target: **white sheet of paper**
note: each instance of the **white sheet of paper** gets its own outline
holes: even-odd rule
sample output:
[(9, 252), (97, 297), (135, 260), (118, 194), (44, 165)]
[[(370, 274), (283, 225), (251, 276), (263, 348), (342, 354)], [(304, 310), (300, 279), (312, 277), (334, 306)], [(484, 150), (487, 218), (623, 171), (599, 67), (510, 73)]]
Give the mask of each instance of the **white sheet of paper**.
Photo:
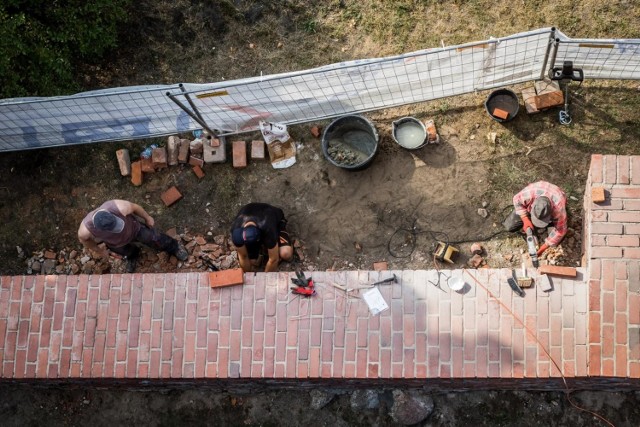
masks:
[(363, 298), (367, 304), (371, 312), (374, 316), (389, 308), (378, 288), (373, 288), (361, 294)]

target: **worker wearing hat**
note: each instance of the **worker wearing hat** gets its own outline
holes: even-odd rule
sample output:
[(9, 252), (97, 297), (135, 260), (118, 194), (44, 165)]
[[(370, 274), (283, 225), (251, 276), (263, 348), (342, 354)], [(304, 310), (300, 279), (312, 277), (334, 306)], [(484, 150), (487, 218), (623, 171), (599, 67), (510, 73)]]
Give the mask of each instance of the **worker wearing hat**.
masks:
[(266, 273), (276, 271), (280, 260), (288, 261), (293, 258), (293, 250), (286, 227), (287, 221), (281, 209), (265, 203), (250, 203), (241, 208), (233, 222), (231, 230), (232, 243), (236, 246), (240, 266), (245, 271), (251, 271), (260, 264), (261, 256), (261, 251), (266, 250), (268, 258), (265, 268)]
[[(127, 272), (134, 273), (140, 250), (133, 242), (139, 242), (154, 249), (166, 252), (184, 262), (188, 257), (188, 252), (178, 241), (154, 228), (154, 219), (140, 206), (134, 203), (123, 200), (109, 200), (96, 209), (88, 213), (82, 221), (78, 231), (78, 238), (83, 245), (99, 257), (103, 258), (108, 256), (106, 249), (98, 245), (103, 241), (109, 250), (125, 257), (127, 262), (126, 267)], [(140, 222), (139, 218), (145, 222)]]
[(534, 229), (547, 229), (548, 233), (547, 237), (536, 253), (540, 256), (546, 249), (559, 245), (567, 231), (566, 197), (563, 191), (555, 185), (545, 181), (540, 181), (530, 184), (513, 197), (514, 210), (503, 223), (504, 227), (509, 231), (513, 232), (521, 229), (525, 234), (528, 228)]

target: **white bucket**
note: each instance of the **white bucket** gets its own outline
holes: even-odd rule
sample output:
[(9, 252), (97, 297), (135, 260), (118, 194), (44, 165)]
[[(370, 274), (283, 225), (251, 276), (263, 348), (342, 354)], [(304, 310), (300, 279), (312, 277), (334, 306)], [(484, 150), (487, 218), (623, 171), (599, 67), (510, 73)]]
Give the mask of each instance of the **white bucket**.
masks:
[(427, 142), (427, 132), (424, 124), (420, 121), (412, 117), (404, 117), (392, 123), (392, 137), (401, 147), (412, 150), (423, 147)]

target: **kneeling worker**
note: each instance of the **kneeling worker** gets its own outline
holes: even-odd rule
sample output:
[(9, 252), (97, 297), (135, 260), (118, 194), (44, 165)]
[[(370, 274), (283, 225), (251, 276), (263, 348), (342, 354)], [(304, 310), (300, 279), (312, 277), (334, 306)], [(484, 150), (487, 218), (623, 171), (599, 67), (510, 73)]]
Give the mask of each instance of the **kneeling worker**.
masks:
[[(154, 220), (140, 205), (124, 200), (111, 200), (104, 203), (98, 208), (88, 213), (82, 221), (78, 231), (78, 238), (85, 247), (100, 257), (107, 257), (108, 253), (97, 244), (104, 241), (108, 249), (125, 257), (127, 262), (126, 267), (128, 273), (134, 273), (140, 248), (132, 243), (136, 241), (157, 250), (164, 251), (174, 256), (181, 261), (185, 261), (188, 257), (188, 252), (173, 238), (154, 229)], [(140, 222), (137, 217), (141, 218), (145, 223)]]
[(548, 230), (548, 236), (538, 250), (536, 255), (540, 256), (549, 247), (557, 246), (563, 239), (567, 231), (566, 197), (563, 191), (555, 185), (544, 181), (540, 181), (530, 184), (513, 197), (514, 210), (504, 222), (504, 227), (509, 231), (514, 232), (520, 229), (526, 233), (527, 229), (544, 229), (552, 225)]
[(277, 271), (280, 260), (289, 261), (293, 258), (293, 250), (286, 227), (287, 221), (282, 210), (266, 203), (250, 203), (241, 208), (233, 222), (231, 232), (233, 244), (236, 246), (240, 265), (245, 272), (252, 271), (253, 267), (258, 267), (261, 249), (265, 249), (268, 255), (268, 259), (265, 269), (267, 273)]

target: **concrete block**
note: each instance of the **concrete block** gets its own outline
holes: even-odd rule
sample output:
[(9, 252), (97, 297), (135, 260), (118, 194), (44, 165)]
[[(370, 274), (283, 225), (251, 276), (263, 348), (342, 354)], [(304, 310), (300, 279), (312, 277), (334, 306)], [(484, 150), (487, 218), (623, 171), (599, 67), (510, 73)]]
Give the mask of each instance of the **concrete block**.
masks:
[(158, 148), (154, 148), (152, 152), (152, 160), (153, 166), (156, 170), (165, 168), (168, 166), (167, 159), (167, 151), (165, 147), (160, 147)]
[(121, 149), (116, 151), (116, 154), (120, 170), (121, 176), (129, 176), (131, 173), (131, 164), (129, 151), (126, 149)]
[(145, 158), (141, 159), (141, 164), (142, 172), (147, 173), (151, 173), (155, 172), (155, 170), (152, 159), (150, 158)]
[(181, 163), (187, 163), (189, 159), (190, 143), (191, 142), (187, 139), (181, 139), (180, 142), (178, 156), (178, 162)]
[(211, 288), (230, 286), (236, 285), (240, 285), (244, 283), (244, 274), (241, 268), (237, 268), (235, 269), (231, 269), (218, 271), (209, 273), (209, 284)]
[(232, 142), (232, 160), (234, 168), (245, 168), (247, 165), (247, 161), (246, 142), (243, 140), (237, 140)]
[(222, 137), (216, 139), (218, 140), (219, 146), (215, 147), (207, 145), (205, 145), (203, 154), (205, 163), (222, 163), (226, 162), (226, 146), (225, 139)]
[(602, 187), (593, 187), (591, 190), (591, 198), (593, 203), (601, 203), (605, 201), (606, 200), (605, 189)]
[(161, 198), (166, 207), (170, 206), (182, 198), (182, 195), (175, 186), (174, 186), (166, 190), (163, 194), (162, 192)]
[(131, 164), (131, 181), (134, 186), (138, 186), (142, 185), (143, 180), (142, 163), (141, 161), (136, 161)]
[(180, 146), (180, 139), (176, 136), (170, 136), (167, 141), (167, 161), (168, 165), (173, 166), (178, 164), (178, 158)]
[(566, 277), (573, 277), (573, 278), (577, 277), (577, 270), (572, 267), (567, 267), (547, 265), (541, 265), (538, 270), (539, 274), (545, 274), (561, 276)]
[(265, 142), (262, 140), (255, 140), (251, 141), (251, 158), (254, 159), (264, 159), (265, 157)]
[(197, 165), (194, 165), (192, 169), (196, 176), (200, 179), (202, 179), (205, 175), (201, 167)]
[(530, 87), (522, 90), (521, 94), (523, 98), (525, 107), (528, 114), (540, 113), (535, 104), (535, 100), (536, 94), (535, 87)]
[(194, 156), (190, 156), (189, 160), (189, 164), (193, 166), (197, 166), (202, 167), (204, 164), (204, 160), (196, 157)]

